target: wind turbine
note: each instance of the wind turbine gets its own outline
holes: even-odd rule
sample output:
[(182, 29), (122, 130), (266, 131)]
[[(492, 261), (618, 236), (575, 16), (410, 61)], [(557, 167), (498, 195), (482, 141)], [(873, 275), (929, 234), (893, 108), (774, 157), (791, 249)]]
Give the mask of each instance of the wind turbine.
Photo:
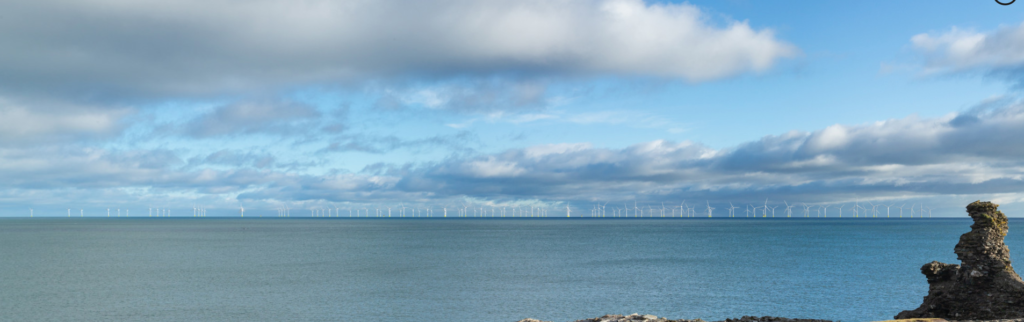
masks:
[(715, 208), (711, 207), (709, 203), (710, 202), (706, 200), (708, 213), (708, 217), (710, 218), (712, 217), (712, 213)]
[(731, 217), (735, 217), (735, 209), (739, 208), (737, 207), (736, 207), (730, 202), (729, 212), (729, 216)]
[(244, 206), (243, 208), (240, 204), (240, 217), (244, 217)]
[(792, 216), (792, 212), (791, 208), (795, 205), (789, 205), (787, 201), (784, 200), (784, 204), (786, 205), (786, 210), (787, 218)]

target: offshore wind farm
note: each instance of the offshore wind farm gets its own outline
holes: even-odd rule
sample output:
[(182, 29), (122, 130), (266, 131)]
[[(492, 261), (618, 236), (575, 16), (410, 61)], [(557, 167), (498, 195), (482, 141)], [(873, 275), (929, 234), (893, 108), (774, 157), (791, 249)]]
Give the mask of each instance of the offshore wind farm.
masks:
[[(739, 208), (729, 201), (728, 214), (715, 216), (711, 201), (705, 201), (705, 212), (698, 213), (695, 206), (688, 206), (685, 200), (676, 205), (666, 207), (663, 202), (659, 206), (634, 202), (632, 207), (626, 204), (608, 209), (608, 202), (592, 204), (589, 209), (576, 208), (576, 217), (570, 205), (546, 207), (530, 206), (507, 206), (501, 207), (465, 204), (451, 207), (454, 211), (451, 217), (447, 215), (448, 205), (439, 207), (398, 205), (393, 215), (390, 206), (350, 207), (337, 206), (324, 208), (318, 207), (296, 208), (284, 207), (273, 209), (250, 209), (250, 218), (277, 217), (292, 217), (292, 210), (303, 211), (308, 210), (308, 214), (297, 214), (293, 217), (324, 218), (544, 218), (747, 218), (776, 218), (775, 210), (783, 205), (769, 205), (767, 198), (762, 205), (746, 204), (744, 216), (737, 216), (734, 210)], [(865, 202), (866, 206), (861, 206), (859, 200), (848, 207), (845, 205), (790, 203), (784, 200), (784, 217), (782, 213), (777, 218), (828, 218), (828, 209), (832, 208), (839, 213), (831, 218), (843, 218), (842, 209), (849, 209), (847, 218), (915, 218), (932, 218), (932, 209), (921, 203), (901, 203), (896, 214), (890, 212), (896, 203), (876, 205), (870, 202)], [(234, 209), (215, 209), (216, 217), (244, 217), (245, 207)], [(186, 212), (182, 215), (174, 216), (181, 218), (202, 218), (207, 216), (208, 207), (193, 206), (191, 216)], [(147, 216), (138, 218), (171, 217), (171, 208), (149, 208)], [(804, 209), (803, 214), (793, 215), (792, 208), (801, 205)], [(28, 209), (27, 217), (35, 218), (35, 209)], [(79, 218), (86, 218), (85, 209), (79, 209)], [(121, 218), (121, 208), (116, 208), (116, 217)], [(129, 217), (130, 209), (125, 209), (124, 217)], [(440, 210), (438, 217), (434, 215), (435, 208)], [(71, 217), (71, 209), (67, 208), (67, 217)], [(110, 217), (110, 208), (108, 208), (106, 217)], [(49, 217), (41, 212), (40, 217)], [(904, 209), (909, 211), (904, 217)], [(100, 217), (95, 214), (88, 217)], [(370, 208), (376, 211), (370, 213)]]

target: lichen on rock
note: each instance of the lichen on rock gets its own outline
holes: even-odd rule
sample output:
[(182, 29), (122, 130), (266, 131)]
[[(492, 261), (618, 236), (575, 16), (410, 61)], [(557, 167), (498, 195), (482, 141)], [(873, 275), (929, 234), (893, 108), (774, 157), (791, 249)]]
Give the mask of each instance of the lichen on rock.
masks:
[(900, 312), (895, 318), (899, 319), (920, 318), (942, 318), (950, 320), (986, 320), (1020, 318), (1024, 317), (1024, 283), (1011, 266), (1008, 247), (1003, 243), (1008, 229), (1008, 222), (1006, 216), (998, 210), (998, 205), (988, 202), (976, 201), (967, 206), (967, 211), (974, 222), (970, 232), (963, 234), (954, 250), (962, 264), (947, 264), (934, 261), (923, 266), (920, 271), (928, 278), (929, 292), (921, 306), (916, 310)]

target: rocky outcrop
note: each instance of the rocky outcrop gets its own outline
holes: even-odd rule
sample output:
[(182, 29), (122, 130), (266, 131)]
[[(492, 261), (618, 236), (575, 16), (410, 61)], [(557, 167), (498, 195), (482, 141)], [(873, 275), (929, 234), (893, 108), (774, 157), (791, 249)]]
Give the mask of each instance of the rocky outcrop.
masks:
[(974, 223), (971, 227), (971, 231), (962, 235), (954, 250), (962, 265), (947, 264), (934, 261), (923, 266), (920, 271), (928, 278), (929, 292), (920, 308), (910, 311), (904, 311), (896, 315), (896, 319), (923, 318), (941, 318), (949, 320), (987, 320), (1024, 318), (1024, 283), (1011, 266), (1008, 247), (1004, 243), (1004, 238), (1008, 230), (1007, 217), (998, 210), (998, 206), (989, 202), (976, 201), (967, 206), (967, 211)]
[[(694, 320), (670, 320), (652, 315), (642, 315), (634, 313), (630, 315), (606, 315), (601, 317), (574, 321), (577, 322), (706, 322), (700, 319)], [(528, 318), (523, 320), (517, 322), (549, 322), (547, 321), (542, 321)]]
[(761, 317), (745, 316), (738, 319), (727, 319), (723, 322), (833, 322), (829, 320), (805, 319), (794, 319), (779, 317), (771, 317), (767, 316)]
[[(666, 318), (649, 315), (632, 314), (630, 315), (607, 315), (596, 318), (580, 320), (574, 322), (706, 322), (702, 319), (688, 320), (684, 319), (674, 320), (670, 320)], [(833, 322), (826, 320), (800, 319), (793, 319), (777, 317), (761, 317), (745, 316), (738, 319), (728, 319), (719, 322)], [(525, 319), (517, 322), (546, 322), (533, 319)]]
[(633, 313), (633, 314), (625, 316), (621, 315), (607, 315), (597, 318), (578, 320), (574, 322), (706, 322), (700, 319), (694, 320), (671, 320), (653, 315), (642, 315)]

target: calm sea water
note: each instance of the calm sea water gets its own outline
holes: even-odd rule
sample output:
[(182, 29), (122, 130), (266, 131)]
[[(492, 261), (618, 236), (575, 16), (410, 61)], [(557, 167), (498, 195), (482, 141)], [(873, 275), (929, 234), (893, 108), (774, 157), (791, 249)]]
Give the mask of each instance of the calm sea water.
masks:
[[(0, 320), (29, 321), (514, 321), (528, 317), (562, 322), (608, 314), (648, 313), (671, 318), (722, 319), (750, 314), (860, 321), (888, 319), (902, 310), (917, 308), (928, 287), (918, 268), (932, 260), (957, 262), (952, 250), (960, 234), (969, 231), (970, 219), (640, 219), (514, 219), (192, 219), (14, 219), (0, 220)], [(1024, 235), (1016, 232), (1024, 220), (1012, 219), (1007, 243), (1015, 255), (1024, 250)]]

